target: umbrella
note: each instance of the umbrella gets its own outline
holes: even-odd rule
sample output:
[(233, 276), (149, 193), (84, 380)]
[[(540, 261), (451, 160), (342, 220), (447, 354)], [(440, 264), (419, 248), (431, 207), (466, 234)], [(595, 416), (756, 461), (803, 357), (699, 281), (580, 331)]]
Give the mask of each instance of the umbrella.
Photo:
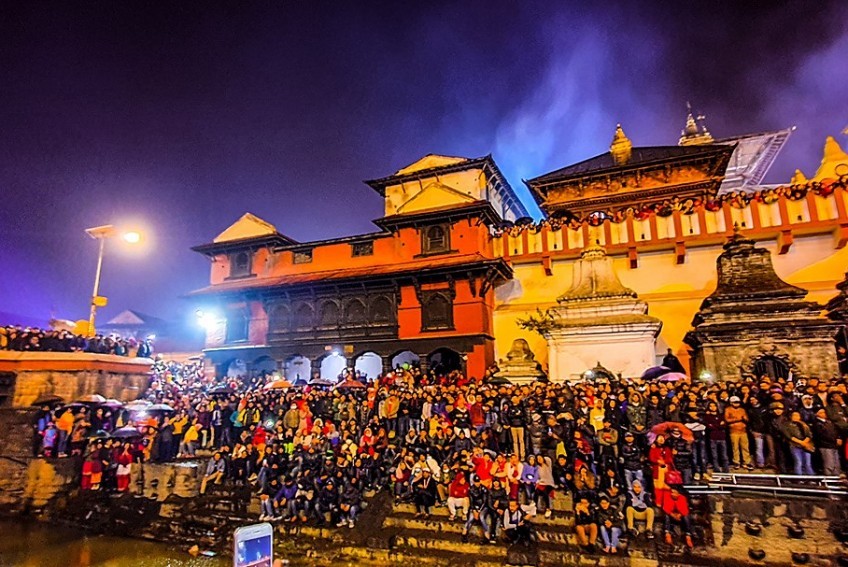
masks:
[(106, 398), (98, 394), (91, 394), (82, 397), (76, 401), (79, 402), (89, 404), (102, 404), (106, 402)]
[(309, 385), (304, 379), (298, 379), (292, 384), (292, 388), (301, 388), (305, 387)]
[(127, 426), (115, 430), (112, 435), (113, 438), (124, 439), (129, 439), (143, 436), (136, 427)]
[(175, 412), (175, 409), (169, 405), (165, 404), (154, 404), (142, 409), (148, 412), (155, 412), (159, 411), (164, 412)]
[(666, 438), (671, 437), (672, 430), (679, 430), (681, 433), (683, 438), (688, 442), (694, 442), (694, 435), (690, 429), (683, 424), (678, 422), (663, 422), (652, 427), (650, 433), (652, 433), (655, 439), (658, 435), (662, 435)]
[(309, 385), (312, 386), (325, 387), (332, 386), (336, 383), (327, 379), (318, 378), (309, 382)]
[(290, 382), (284, 379), (279, 379), (268, 383), (262, 388), (266, 390), (287, 389), (293, 385)]
[(37, 399), (31, 404), (32, 406), (55, 405), (63, 403), (64, 399), (59, 396), (55, 395), (43, 395)]
[(100, 405), (105, 406), (111, 408), (116, 408), (121, 407), (125, 404), (119, 400), (115, 399), (107, 399), (106, 401), (100, 404)]
[(658, 381), (661, 382), (675, 382), (683, 380), (684, 381), (688, 379), (688, 378), (685, 374), (677, 372), (671, 372), (661, 376)]
[(226, 395), (234, 393), (234, 389), (227, 385), (219, 385), (212, 388), (208, 391), (208, 394), (213, 395)]
[(107, 431), (101, 429), (93, 433), (88, 436), (89, 439), (107, 439), (111, 436), (110, 435)]
[(645, 380), (654, 380), (664, 375), (672, 372), (671, 369), (664, 366), (656, 366), (647, 369), (643, 373), (641, 377)]
[(63, 409), (72, 409), (72, 410), (76, 409), (87, 408), (88, 406), (87, 404), (80, 402), (71, 402), (73, 403), (63, 405)]
[(143, 410), (148, 408), (151, 404), (151, 402), (144, 400), (136, 400), (125, 404), (124, 408), (131, 411), (138, 410)]
[(490, 379), (485, 383), (492, 385), (510, 385), (511, 383), (509, 380), (504, 377), (497, 377), (497, 376)]
[(335, 386), (336, 389), (364, 389), (367, 387), (363, 383), (357, 380), (349, 378), (340, 383)]

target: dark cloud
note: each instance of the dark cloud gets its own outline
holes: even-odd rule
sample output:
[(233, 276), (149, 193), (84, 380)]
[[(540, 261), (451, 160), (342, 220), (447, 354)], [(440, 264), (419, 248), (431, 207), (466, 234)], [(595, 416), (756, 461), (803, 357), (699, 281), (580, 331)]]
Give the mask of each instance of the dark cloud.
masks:
[(77, 3), (8, 3), (0, 8), (0, 225), (0, 310), (36, 316), (84, 316), (96, 252), (83, 227), (138, 218), (148, 225), (154, 245), (146, 256), (128, 256), (114, 249), (104, 272), (104, 293), (113, 300), (105, 315), (127, 307), (164, 315), (186, 304), (178, 296), (206, 282), (208, 264), (187, 248), (211, 238), (245, 211), (252, 211), (298, 239), (322, 238), (373, 229), (368, 222), (382, 213), (379, 198), (359, 180), (387, 174), (429, 152), (474, 156), (493, 152), (514, 186), (524, 192), (520, 179), (605, 151), (616, 122), (621, 122), (636, 144), (675, 143), (688, 99), (707, 119), (718, 137), (798, 125), (770, 181), (785, 181), (797, 166), (811, 173), (817, 165), (824, 136), (837, 133), (846, 124), (848, 4), (841, 2), (787, 3), (710, 2), (600, 3), (591, 8), (546, 2), (399, 2)]

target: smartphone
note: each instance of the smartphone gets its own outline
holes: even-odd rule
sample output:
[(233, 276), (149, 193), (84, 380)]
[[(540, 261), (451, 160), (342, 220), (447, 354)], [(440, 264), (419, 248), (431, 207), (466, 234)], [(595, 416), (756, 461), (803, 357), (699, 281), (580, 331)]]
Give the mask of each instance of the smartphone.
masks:
[(272, 567), (273, 561), (273, 527), (268, 523), (261, 523), (242, 527), (235, 530), (233, 563), (234, 567)]

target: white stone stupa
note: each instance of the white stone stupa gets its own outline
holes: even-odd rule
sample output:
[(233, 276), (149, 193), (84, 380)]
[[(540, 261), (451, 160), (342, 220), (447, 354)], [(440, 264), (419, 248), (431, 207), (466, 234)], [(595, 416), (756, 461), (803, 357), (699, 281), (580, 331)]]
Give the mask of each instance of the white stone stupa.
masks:
[(612, 258), (608, 257), (603, 248), (596, 244), (586, 248), (573, 266), (573, 282), (571, 288), (557, 299), (558, 305), (548, 310), (549, 324), (543, 333), (548, 343), (549, 378), (553, 381), (577, 379), (598, 364), (623, 377), (639, 376), (647, 368), (655, 365), (655, 344), (663, 323), (659, 319), (648, 315), (648, 303), (639, 299), (635, 291), (624, 286), (615, 272)]

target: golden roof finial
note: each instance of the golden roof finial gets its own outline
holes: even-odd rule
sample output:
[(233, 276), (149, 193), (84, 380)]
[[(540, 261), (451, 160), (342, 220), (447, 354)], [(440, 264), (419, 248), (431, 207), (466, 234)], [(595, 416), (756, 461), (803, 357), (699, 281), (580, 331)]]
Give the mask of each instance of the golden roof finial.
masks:
[(842, 149), (837, 141), (832, 136), (828, 136), (825, 143), (822, 161), (812, 180), (819, 181), (826, 179), (838, 179), (844, 170), (848, 171), (848, 154)]
[(807, 179), (803, 172), (799, 169), (796, 169), (794, 174), (791, 179), (790, 183), (793, 185), (798, 185), (806, 183)]
[(610, 152), (616, 165), (625, 165), (629, 160), (632, 153), (632, 144), (630, 140), (623, 131), (621, 124), (617, 124), (613, 140), (610, 146)]
[(691, 104), (687, 100), (687, 116), (685, 126), (681, 132), (681, 136), (677, 144), (681, 146), (687, 145), (708, 144), (713, 142), (713, 138), (704, 124), (705, 116), (701, 115), (695, 116), (692, 111)]

